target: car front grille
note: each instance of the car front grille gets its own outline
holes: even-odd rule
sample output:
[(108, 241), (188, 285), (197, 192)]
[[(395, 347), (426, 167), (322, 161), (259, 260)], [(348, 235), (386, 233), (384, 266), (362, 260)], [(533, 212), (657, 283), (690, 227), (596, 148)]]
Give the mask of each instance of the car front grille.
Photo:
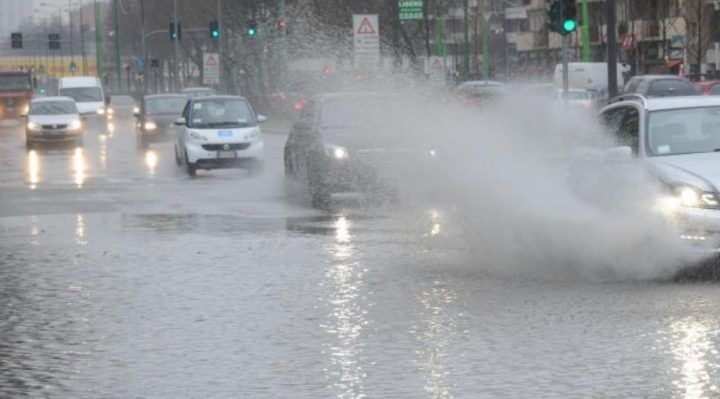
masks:
[(232, 144), (203, 144), (202, 147), (204, 150), (211, 151), (225, 151), (244, 150), (249, 148), (250, 143), (234, 143)]
[(59, 124), (55, 125), (42, 125), (42, 129), (47, 130), (61, 130), (66, 129), (68, 125), (66, 124)]

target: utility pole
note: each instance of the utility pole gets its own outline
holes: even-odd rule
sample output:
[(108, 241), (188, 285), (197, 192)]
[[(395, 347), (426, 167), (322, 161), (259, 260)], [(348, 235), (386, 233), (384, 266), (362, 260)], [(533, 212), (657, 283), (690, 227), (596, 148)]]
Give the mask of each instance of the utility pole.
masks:
[(146, 38), (145, 19), (145, 15), (144, 0), (140, 0), (141, 31), (142, 39), (141, 44), (142, 48), (143, 66), (143, 92), (146, 93), (148, 92), (148, 64), (147, 55)]
[(85, 44), (85, 32), (84, 17), (83, 0), (79, 0), (79, 4), (80, 16), (79, 14), (80, 22), (80, 35), (81, 49), (82, 59), (83, 75), (87, 75), (88, 66), (87, 59)]
[(582, 26), (581, 36), (583, 45), (582, 50), (582, 57), (584, 62), (590, 62), (591, 60), (590, 36), (589, 29), (590, 22), (589, 19), (589, 11), (588, 0), (582, 0), (581, 8), (583, 25)]
[(118, 84), (118, 92), (122, 92), (122, 81), (121, 58), (120, 42), (119, 21), (119, 17), (120, 9), (119, 0), (114, 0), (114, 14), (113, 21), (114, 19), (115, 41), (115, 66)]
[(609, 98), (613, 98), (617, 96), (618, 92), (617, 83), (617, 50), (616, 27), (616, 0), (607, 0), (606, 5), (607, 37), (608, 68), (608, 92)]
[(69, 50), (70, 52), (71, 63), (74, 63), (74, 45), (73, 34), (72, 11), (72, 0), (68, 0), (68, 24), (70, 43), (69, 42), (70, 46)]
[[(482, 28), (481, 28), (483, 40), (482, 44), (483, 60), (483, 67), (482, 71), (483, 75), (483, 80), (489, 80), (490, 66), (489, 59), (490, 55), (489, 42), (489, 22), (487, 17), (486, 19), (485, 13), (481, 12), (482, 18)], [(481, 0), (480, 5), (481, 9), (485, 11), (485, 0)]]
[(469, 31), (469, 0), (463, 0), (463, 55), (463, 61), (462, 80), (469, 80), (470, 64), (470, 54)]
[(96, 42), (96, 63), (97, 75), (104, 84), (105, 64), (105, 58), (104, 47), (105, 43), (104, 24), (103, 16), (100, 5), (98, 4), (97, 0), (94, 0), (95, 18)]
[(218, 70), (220, 83), (218, 87), (220, 91), (227, 94), (227, 84), (224, 79), (223, 73), (225, 64), (225, 60), (223, 54), (223, 38), (224, 34), (222, 29), (223, 25), (222, 14), (222, 0), (217, 0), (217, 14), (218, 30), (219, 34), (218, 39), (218, 61), (220, 65)]
[(180, 39), (180, 29), (178, 29), (178, 19), (177, 0), (173, 0), (173, 17), (175, 26), (175, 30), (177, 33), (177, 37), (174, 41), (174, 78), (174, 88), (176, 92), (180, 92), (179, 69), (180, 69), (178, 64), (179, 60), (178, 51), (178, 42)]

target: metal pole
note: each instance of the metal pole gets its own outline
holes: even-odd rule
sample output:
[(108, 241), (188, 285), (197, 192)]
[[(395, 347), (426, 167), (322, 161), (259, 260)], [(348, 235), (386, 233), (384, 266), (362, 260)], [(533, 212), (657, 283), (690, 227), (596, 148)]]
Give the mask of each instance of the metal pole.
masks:
[(618, 92), (617, 77), (617, 50), (616, 27), (616, 0), (607, 0), (606, 5), (607, 36), (608, 70), (608, 92), (609, 98), (613, 98), (617, 96)]
[(114, 17), (115, 43), (115, 65), (118, 84), (118, 92), (122, 92), (122, 82), (121, 59), (120, 41), (119, 22), (119, 17), (120, 9), (119, 0), (114, 0)]
[(104, 63), (105, 59), (104, 50), (105, 46), (104, 22), (100, 7), (97, 0), (94, 0), (95, 18), (96, 42), (96, 70), (98, 78), (104, 83), (105, 65)]
[(175, 91), (179, 92), (180, 90), (179, 72), (179, 68), (178, 61), (179, 63), (178, 48), (178, 41), (180, 40), (180, 36), (178, 26), (178, 19), (177, 0), (173, 0), (173, 17), (175, 26), (175, 30), (177, 34), (177, 38), (174, 41), (174, 87)]
[[(68, 0), (68, 26), (69, 30), (70, 46), (69, 50), (70, 52), (71, 63), (74, 63), (74, 44), (73, 35), (72, 12), (72, 0)], [(74, 71), (73, 74), (74, 76)]]
[(142, 47), (143, 67), (143, 90), (146, 94), (148, 92), (149, 78), (147, 71), (148, 71), (147, 48), (146, 45), (146, 38), (145, 17), (144, 0), (140, 0), (141, 29), (142, 40), (141, 43)]
[[(61, 43), (60, 48), (60, 61), (61, 77), (65, 76), (64, 61), (64, 47)], [(58, 32), (62, 32), (62, 16), (61, 9), (58, 9)]]
[(463, 3), (463, 61), (462, 80), (469, 80), (470, 64), (470, 55), (469, 32), (469, 0), (464, 0)]
[(563, 94), (563, 98), (566, 103), (568, 99), (569, 85), (569, 70), (568, 66), (569, 62), (569, 44), (570, 38), (568, 34), (562, 35), (562, 66)]
[(218, 54), (219, 70), (218, 68), (220, 84), (219, 83), (218, 88), (222, 92), (227, 93), (227, 85), (224, 84), (225, 82), (223, 78), (224, 63), (223, 50), (223, 37), (224, 35), (222, 29), (223, 24), (222, 17), (222, 0), (217, 0), (217, 17), (219, 37), (218, 38)]
[(88, 74), (87, 68), (88, 70), (87, 56), (86, 52), (84, 35), (85, 31), (84, 18), (83, 0), (79, 0), (80, 20), (80, 32), (81, 52), (82, 56), (83, 76), (87, 76)]
[(590, 38), (589, 27), (590, 23), (589, 18), (589, 11), (588, 0), (582, 0), (582, 18), (583, 24), (581, 32), (581, 36), (583, 45), (582, 50), (582, 57), (584, 62), (590, 62), (591, 58)]

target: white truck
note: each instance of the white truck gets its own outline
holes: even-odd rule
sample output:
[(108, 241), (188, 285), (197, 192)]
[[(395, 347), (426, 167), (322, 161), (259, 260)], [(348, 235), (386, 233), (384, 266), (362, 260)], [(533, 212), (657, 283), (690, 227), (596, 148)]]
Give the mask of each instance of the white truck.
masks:
[[(569, 78), (569, 87), (575, 89), (593, 90), (597, 92), (608, 91), (608, 70), (607, 63), (601, 62), (573, 62), (568, 64)], [(624, 86), (624, 75), (630, 68), (628, 64), (618, 63), (617, 70), (617, 80), (618, 90), (621, 91)], [(563, 68), (562, 64), (557, 64), (555, 68), (553, 83), (558, 88), (563, 88)]]

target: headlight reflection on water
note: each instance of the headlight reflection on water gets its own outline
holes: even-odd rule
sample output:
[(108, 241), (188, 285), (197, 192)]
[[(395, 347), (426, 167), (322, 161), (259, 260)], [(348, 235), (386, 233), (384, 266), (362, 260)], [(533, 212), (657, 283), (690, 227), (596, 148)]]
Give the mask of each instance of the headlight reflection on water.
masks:
[(676, 361), (681, 364), (676, 370), (679, 374), (678, 378), (674, 380), (674, 384), (683, 393), (682, 397), (686, 399), (696, 399), (714, 397), (718, 394), (718, 387), (714, 382), (714, 377), (720, 365), (716, 362), (718, 352), (713, 343), (713, 337), (716, 333), (709, 323), (691, 319), (674, 321), (670, 326), (670, 330), (672, 342), (672, 352)]
[(82, 188), (84, 183), (86, 179), (86, 173), (85, 175), (86, 167), (86, 162), (84, 156), (83, 149), (79, 147), (75, 149), (73, 157), (73, 162), (74, 182), (78, 188)]
[(152, 150), (147, 150), (144, 157), (144, 162), (150, 176), (154, 176), (155, 175), (155, 171), (158, 163), (158, 157), (156, 152)]
[(37, 184), (40, 182), (39, 173), (39, 158), (37, 153), (34, 149), (28, 152), (28, 177), (31, 189), (33, 190), (37, 188)]

